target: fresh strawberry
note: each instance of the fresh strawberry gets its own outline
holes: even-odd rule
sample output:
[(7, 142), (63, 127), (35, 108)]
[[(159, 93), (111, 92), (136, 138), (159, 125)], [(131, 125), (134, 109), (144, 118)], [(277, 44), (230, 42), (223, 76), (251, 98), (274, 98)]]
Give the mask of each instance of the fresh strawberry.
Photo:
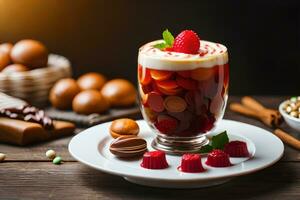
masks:
[(176, 37), (173, 44), (172, 51), (177, 52), (179, 52), (189, 54), (196, 54), (199, 52), (200, 44), (200, 39), (196, 33), (194, 31), (190, 30), (184, 30)]

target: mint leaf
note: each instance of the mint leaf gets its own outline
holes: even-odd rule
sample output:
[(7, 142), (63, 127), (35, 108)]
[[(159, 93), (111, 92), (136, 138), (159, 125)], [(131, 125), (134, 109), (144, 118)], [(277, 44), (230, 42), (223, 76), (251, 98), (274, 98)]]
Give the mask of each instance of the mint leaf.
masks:
[(167, 28), (163, 33), (162, 35), (165, 42), (169, 47), (173, 45), (174, 39), (173, 35), (171, 33)]
[(214, 148), (210, 145), (206, 145), (202, 147), (201, 148), (199, 152), (202, 153), (208, 153), (212, 151), (213, 149)]
[(229, 139), (226, 131), (223, 132), (217, 135), (212, 137), (212, 145), (213, 149), (222, 149), (223, 151), (225, 144), (227, 144), (229, 141)]
[(165, 43), (157, 43), (159, 44), (155, 44), (154, 47), (156, 48), (163, 49), (167, 47), (168, 45)]

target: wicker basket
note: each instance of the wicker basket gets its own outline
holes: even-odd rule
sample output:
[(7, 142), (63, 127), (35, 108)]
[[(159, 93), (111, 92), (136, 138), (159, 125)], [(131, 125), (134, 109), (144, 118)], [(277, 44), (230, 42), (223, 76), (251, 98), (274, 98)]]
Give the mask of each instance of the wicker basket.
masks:
[(10, 74), (6, 74), (0, 73), (0, 91), (9, 95), (20, 98), (35, 106), (42, 107), (46, 105), (48, 101), (49, 92), (51, 88), (59, 79), (69, 77), (72, 75), (71, 65), (69, 60), (62, 56), (50, 54), (48, 60), (48, 67), (44, 68), (35, 69), (30, 71), (22, 72), (17, 72)]

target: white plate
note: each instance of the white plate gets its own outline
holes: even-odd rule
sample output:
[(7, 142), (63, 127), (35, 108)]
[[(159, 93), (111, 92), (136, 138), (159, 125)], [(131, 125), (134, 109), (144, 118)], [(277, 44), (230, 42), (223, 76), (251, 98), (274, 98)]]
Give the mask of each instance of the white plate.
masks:
[[(69, 143), (69, 151), (75, 159), (89, 166), (107, 173), (118, 175), (123, 177), (129, 181), (138, 184), (156, 187), (177, 188), (194, 188), (205, 187), (220, 184), (225, 182), (236, 176), (248, 174), (265, 168), (273, 164), (279, 160), (283, 154), (284, 149), (283, 142), (271, 133), (263, 129), (243, 123), (229, 120), (223, 120), (218, 124), (218, 128), (213, 132), (216, 134), (226, 130), (229, 135), (230, 140), (241, 140), (246, 142), (252, 157), (248, 159), (242, 158), (229, 158), (234, 165), (230, 167), (222, 168), (215, 168), (205, 165), (206, 156), (202, 156), (203, 167), (207, 170), (203, 173), (184, 173), (177, 170), (181, 160), (181, 156), (167, 155), (167, 160), (170, 166), (166, 169), (160, 170), (151, 170), (140, 167), (141, 158), (137, 159), (126, 160), (117, 158), (109, 152), (109, 146), (112, 141), (109, 131), (110, 122), (98, 125), (90, 128), (76, 135)], [(151, 131), (145, 121), (141, 120), (138, 123), (140, 127), (140, 136), (147, 140), (149, 150), (153, 150), (150, 143), (155, 136)]]

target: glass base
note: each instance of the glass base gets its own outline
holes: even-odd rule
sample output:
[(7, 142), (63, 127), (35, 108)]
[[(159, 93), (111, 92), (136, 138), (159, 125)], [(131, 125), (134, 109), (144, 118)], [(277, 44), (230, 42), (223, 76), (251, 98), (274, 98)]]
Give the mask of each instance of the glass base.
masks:
[(156, 138), (152, 141), (152, 147), (155, 149), (163, 151), (167, 153), (168, 154), (177, 154), (192, 153), (199, 152), (200, 148), (205, 145), (206, 145), (210, 142), (209, 141), (205, 135), (203, 135), (192, 137), (171, 137), (159, 134), (158, 134)]

